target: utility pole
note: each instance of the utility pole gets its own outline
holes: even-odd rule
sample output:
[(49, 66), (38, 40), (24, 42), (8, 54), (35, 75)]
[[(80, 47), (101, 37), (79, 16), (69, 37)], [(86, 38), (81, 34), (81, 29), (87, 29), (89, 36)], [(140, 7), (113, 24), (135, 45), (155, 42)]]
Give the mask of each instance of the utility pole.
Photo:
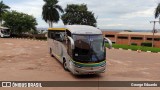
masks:
[(153, 25), (153, 29), (152, 34), (153, 32), (152, 39), (152, 47), (154, 47), (154, 38), (156, 31), (155, 26), (157, 22), (159, 23), (160, 21), (154, 21), (150, 21), (150, 23), (155, 23)]

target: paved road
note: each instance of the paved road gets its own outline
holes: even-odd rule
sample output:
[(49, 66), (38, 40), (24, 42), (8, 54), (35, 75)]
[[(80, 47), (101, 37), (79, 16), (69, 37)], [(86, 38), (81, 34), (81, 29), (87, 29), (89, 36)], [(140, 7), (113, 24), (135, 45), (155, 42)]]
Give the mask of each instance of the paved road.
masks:
[[(135, 51), (120, 50), (114, 49), (108, 50), (107, 48), (107, 70), (105, 73), (98, 75), (76, 76), (75, 76), (68, 72), (64, 71), (62, 66), (56, 59), (51, 57), (48, 53), (47, 41), (38, 41), (32, 40), (18, 39), (0, 38), (0, 80), (3, 81), (15, 81), (13, 80), (20, 81), (99, 81), (97, 80), (104, 81), (142, 81), (140, 80), (147, 81), (145, 80), (150, 81), (156, 80), (155, 81), (159, 80), (160, 82), (160, 68), (159, 70), (160, 64), (160, 54), (156, 53), (149, 53), (143, 52), (139, 53)], [(121, 89), (130, 90), (134, 90), (136, 89), (141, 90), (152, 89), (156, 89), (158, 90), (160, 88), (97, 88), (89, 87), (91, 88), (86, 88), (80, 87), (82, 88), (76, 88), (77, 89), (81, 90), (82, 89), (86, 90), (90, 89), (95, 90), (107, 90), (105, 89), (114, 90), (123, 90)], [(34, 90), (42, 90), (40, 89), (47, 90), (53, 90), (53, 88), (31, 88)], [(65, 88), (63, 87), (61, 88), (54, 88), (54, 89), (58, 90), (62, 90)], [(69, 90), (75, 90), (75, 88), (70, 88), (66, 88)], [(13, 88), (11, 89), (21, 90), (21, 88)], [(2, 89), (1, 87), (0, 90)], [(30, 90), (32, 89), (27, 89)]]

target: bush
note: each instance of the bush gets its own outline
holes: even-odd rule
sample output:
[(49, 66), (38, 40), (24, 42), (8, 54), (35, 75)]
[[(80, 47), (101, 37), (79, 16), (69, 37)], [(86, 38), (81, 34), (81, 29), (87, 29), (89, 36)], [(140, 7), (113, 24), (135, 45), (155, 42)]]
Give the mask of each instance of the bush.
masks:
[(131, 45), (137, 46), (137, 43), (131, 43)]
[(140, 46), (143, 46), (152, 47), (152, 43), (148, 42), (144, 42), (140, 44), (142, 45)]
[[(118, 44), (113, 44), (113, 47), (118, 49), (119, 48), (126, 49), (124, 50), (130, 49), (136, 51), (136, 50), (147, 51), (156, 52), (154, 53), (159, 52), (160, 52), (160, 48), (152, 47), (145, 47), (141, 46), (129, 45), (131, 46)], [(106, 45), (107, 46), (108, 46), (107, 42)]]
[(47, 40), (47, 37), (45, 37), (45, 34), (32, 34), (34, 35), (28, 34), (19, 34), (21, 35), (16, 34), (12, 34), (11, 37), (18, 38), (25, 38), (32, 39), (43, 40)]
[(45, 37), (45, 34), (35, 34), (32, 36), (36, 39), (41, 40), (47, 40), (47, 37)]

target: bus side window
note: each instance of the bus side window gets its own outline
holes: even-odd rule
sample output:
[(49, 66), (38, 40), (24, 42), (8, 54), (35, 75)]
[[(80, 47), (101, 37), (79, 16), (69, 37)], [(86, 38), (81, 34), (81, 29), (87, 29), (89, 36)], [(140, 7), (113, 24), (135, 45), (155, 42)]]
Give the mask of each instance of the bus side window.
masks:
[(66, 30), (67, 36), (70, 36), (71, 38), (71, 32), (68, 30)]
[(56, 33), (55, 35), (55, 39), (59, 41), (60, 41), (61, 38), (59, 33)]
[(62, 32), (57, 33), (55, 35), (55, 39), (58, 41), (63, 42), (64, 40), (64, 33)]
[(50, 36), (51, 39), (55, 39), (55, 34), (53, 33), (50, 34), (51, 38)]

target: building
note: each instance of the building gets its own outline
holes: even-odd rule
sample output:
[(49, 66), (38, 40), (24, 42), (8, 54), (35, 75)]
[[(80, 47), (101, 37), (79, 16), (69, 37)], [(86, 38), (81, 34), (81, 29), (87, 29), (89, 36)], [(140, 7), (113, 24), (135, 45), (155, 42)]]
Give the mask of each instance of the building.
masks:
[[(103, 35), (108, 38), (111, 39), (112, 42), (118, 44), (122, 44), (129, 45), (136, 44), (140, 46), (142, 44), (140, 43), (147, 42), (152, 42), (153, 33), (149, 32), (121, 32), (107, 31), (103, 31)], [(156, 47), (160, 47), (160, 33), (155, 33), (154, 40), (154, 46)]]

